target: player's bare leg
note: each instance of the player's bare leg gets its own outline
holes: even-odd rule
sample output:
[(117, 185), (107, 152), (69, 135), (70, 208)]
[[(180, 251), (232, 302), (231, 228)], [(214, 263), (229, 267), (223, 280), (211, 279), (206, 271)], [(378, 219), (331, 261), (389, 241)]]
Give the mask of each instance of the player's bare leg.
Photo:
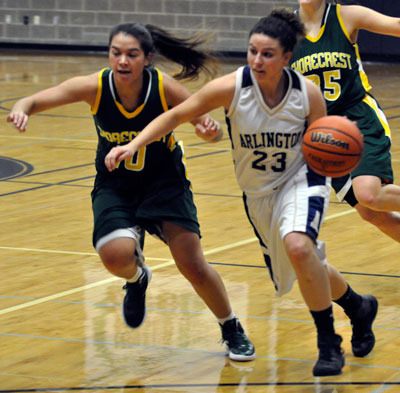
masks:
[(284, 243), (289, 257), (296, 273), (299, 284), (300, 290), (314, 320), (317, 330), (317, 340), (319, 351), (319, 357), (313, 369), (314, 376), (324, 376), (341, 374), (344, 364), (344, 359), (343, 352), (340, 345), (343, 339), (335, 333), (331, 299), (331, 293), (329, 277), (326, 269), (316, 254), (314, 242), (304, 233), (293, 232), (284, 237)]
[(364, 206), (376, 211), (400, 211), (400, 186), (390, 184), (382, 186), (381, 181), (377, 176), (368, 176), (364, 175), (353, 178), (352, 182), (355, 195), (360, 205)]

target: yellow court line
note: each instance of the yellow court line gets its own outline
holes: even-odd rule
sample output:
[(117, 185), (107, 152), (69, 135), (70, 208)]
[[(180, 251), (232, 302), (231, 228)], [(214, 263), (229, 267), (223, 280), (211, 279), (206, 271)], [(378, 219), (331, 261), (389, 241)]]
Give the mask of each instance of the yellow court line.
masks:
[[(117, 277), (110, 277), (110, 278), (58, 293), (41, 298), (4, 309), (0, 311), (0, 315), (6, 314), (23, 309), (67, 296), (76, 293), (111, 283), (122, 279)], [(95, 253), (88, 253), (68, 251), (22, 248), (4, 247), (0, 246), (0, 249), (24, 251), (65, 254), (78, 255), (98, 255)], [(204, 252), (204, 255), (210, 255), (257, 241), (257, 237), (253, 237), (244, 240), (229, 244), (225, 246), (217, 247)], [(145, 258), (149, 260), (163, 260), (166, 262), (151, 267), (152, 270), (156, 270), (173, 265), (175, 263), (173, 259), (151, 258)], [(350, 214), (355, 212), (356, 209), (346, 210), (346, 211), (328, 216), (325, 220), (329, 220)]]
[[(24, 303), (1, 310), (0, 311), (0, 315), (6, 314), (40, 304), (73, 294), (104, 285), (120, 280), (122, 279), (118, 277), (111, 277), (106, 279), (79, 287), (69, 290), (61, 292)], [(174, 264), (174, 260), (171, 259), (166, 262), (150, 268), (154, 271)]]

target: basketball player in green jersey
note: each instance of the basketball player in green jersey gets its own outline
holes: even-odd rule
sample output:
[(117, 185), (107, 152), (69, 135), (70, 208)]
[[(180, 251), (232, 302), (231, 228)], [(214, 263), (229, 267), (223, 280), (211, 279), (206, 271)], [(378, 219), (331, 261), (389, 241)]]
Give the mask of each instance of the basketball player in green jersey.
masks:
[(395, 240), (400, 241), (400, 200), (400, 187), (393, 184), (393, 177), (390, 150), (390, 129), (386, 118), (375, 99), (368, 93), (371, 88), (361, 63), (357, 43), (357, 36), (359, 29), (381, 34), (400, 37), (400, 18), (390, 17), (362, 6), (331, 4), (324, 0), (299, 0), (299, 15), (306, 28), (307, 36), (298, 46), (291, 61), (292, 68), (298, 70), (318, 85), (321, 89), (327, 104), (328, 115), (343, 115), (356, 122), (364, 136), (364, 151), (360, 165), (352, 172), (351, 177), (333, 179), (332, 184), (340, 200), (346, 200), (350, 205), (355, 207), (363, 219), (373, 224), (383, 232)]
[[(255, 350), (231, 308), (224, 285), (219, 275), (205, 260), (200, 243), (200, 231), (190, 183), (186, 176), (182, 149), (175, 139), (172, 130), (168, 130), (165, 137), (142, 149), (132, 158), (121, 163), (116, 171), (109, 173), (104, 164), (105, 156), (114, 146), (126, 144), (136, 137), (149, 122), (160, 114), (184, 101), (190, 94), (182, 84), (151, 66), (152, 57), (156, 51), (183, 67), (178, 78), (195, 77), (203, 70), (210, 71), (207, 60), (212, 60), (205, 52), (198, 50), (201, 40), (179, 39), (154, 26), (129, 23), (116, 26), (111, 32), (109, 43), (109, 67), (94, 74), (72, 78), (58, 85), (17, 101), (7, 118), (19, 131), (25, 131), (29, 115), (55, 107), (75, 102), (85, 101), (91, 108), (98, 136), (98, 145), (96, 157), (96, 177), (92, 197), (94, 220), (93, 243), (105, 267), (113, 274), (126, 280), (123, 313), (126, 324), (134, 329), (140, 326), (145, 316), (145, 293), (151, 277), (151, 269), (145, 265), (142, 253), (144, 230), (156, 235), (167, 243), (178, 268), (191, 283), (195, 290), (218, 319), (230, 359), (240, 361), (254, 360)], [(192, 120), (198, 135), (209, 141), (220, 139), (222, 132), (217, 123), (207, 115)]]

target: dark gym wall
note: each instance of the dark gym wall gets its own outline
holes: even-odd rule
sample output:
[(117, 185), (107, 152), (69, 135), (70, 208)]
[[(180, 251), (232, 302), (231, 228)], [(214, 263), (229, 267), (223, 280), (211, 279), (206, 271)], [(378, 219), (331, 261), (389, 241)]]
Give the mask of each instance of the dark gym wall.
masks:
[[(268, 14), (275, 7), (284, 7), (297, 8), (298, 0), (0, 0), (0, 47), (29, 47), (48, 46), (55, 49), (67, 50), (75, 47), (82, 50), (96, 50), (106, 48), (109, 30), (113, 25), (129, 21), (137, 21), (159, 25), (175, 33), (183, 35), (201, 31), (213, 34), (213, 49), (234, 53), (245, 52), (247, 44), (247, 35), (250, 28), (260, 16)], [(393, 38), (364, 32), (360, 32), (359, 42), (362, 60), (400, 60), (400, 38)], [(341, 0), (343, 4), (358, 3), (390, 15), (400, 17), (400, 0)]]
[[(364, 60), (370, 59), (371, 60), (381, 61), (394, 60), (400, 60), (400, 38), (379, 35), (363, 31), (361, 31), (359, 37), (359, 43), (361, 55)], [(358, 0), (357, 3), (364, 6), (371, 8), (377, 11), (391, 16), (400, 17), (400, 0)]]

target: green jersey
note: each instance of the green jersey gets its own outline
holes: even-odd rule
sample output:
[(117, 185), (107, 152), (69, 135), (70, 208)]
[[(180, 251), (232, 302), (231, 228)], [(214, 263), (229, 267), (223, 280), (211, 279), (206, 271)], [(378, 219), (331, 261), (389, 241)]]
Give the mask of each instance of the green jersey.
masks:
[(162, 221), (172, 222), (194, 233), (200, 234), (196, 208), (193, 201), (190, 182), (187, 177), (182, 146), (177, 143), (172, 132), (166, 136), (142, 148), (131, 158), (120, 163), (117, 169), (111, 172), (106, 169), (104, 162), (105, 157), (112, 147), (125, 144), (134, 138), (157, 116), (168, 110), (163, 84), (163, 74), (157, 69), (152, 67), (144, 70), (144, 79), (140, 102), (136, 109), (130, 112), (125, 109), (121, 103), (113, 79), (113, 71), (107, 67), (99, 73), (97, 97), (92, 112), (98, 136), (98, 144), (96, 158), (96, 167), (97, 173), (94, 188), (92, 192), (92, 203), (94, 218), (93, 243), (96, 247), (98, 240), (118, 229), (130, 228), (137, 225), (163, 239)]
[(106, 169), (104, 162), (105, 156), (114, 146), (126, 144), (136, 137), (154, 118), (169, 109), (165, 98), (162, 73), (158, 69), (150, 67), (144, 70), (144, 84), (138, 107), (131, 112), (127, 111), (120, 102), (113, 78), (113, 71), (108, 68), (103, 69), (99, 74), (97, 98), (92, 108), (92, 112), (98, 136), (98, 144), (96, 158), (96, 169), (99, 176), (124, 179), (130, 183), (154, 182), (157, 178), (165, 180), (177, 177), (177, 173), (182, 171), (175, 166), (183, 164), (174, 159), (181, 154), (176, 154), (175, 150), (180, 150), (172, 132), (159, 140), (141, 148), (133, 157), (120, 163), (117, 169), (110, 173)]
[(367, 77), (362, 67), (357, 44), (351, 42), (350, 37), (340, 15), (340, 5), (327, 4), (319, 33), (316, 37), (306, 36), (295, 49), (291, 61), (291, 67), (300, 72), (320, 87), (326, 101), (329, 115), (340, 115), (343, 111), (362, 100), (370, 89)]

